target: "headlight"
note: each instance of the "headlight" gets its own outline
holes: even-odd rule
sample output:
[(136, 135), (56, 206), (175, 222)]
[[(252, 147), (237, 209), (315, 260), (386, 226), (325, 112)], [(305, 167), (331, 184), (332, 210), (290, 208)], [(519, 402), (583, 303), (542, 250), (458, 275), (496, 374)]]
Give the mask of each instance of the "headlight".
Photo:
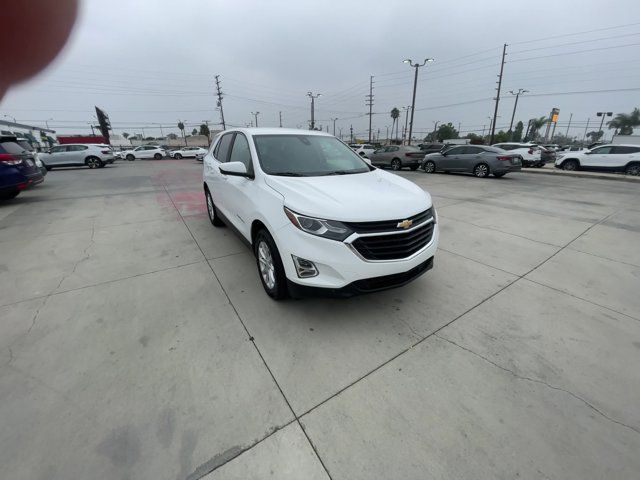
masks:
[(310, 217), (298, 214), (284, 207), (285, 213), (294, 226), (307, 233), (325, 238), (342, 241), (349, 237), (353, 233), (352, 230), (340, 222), (336, 221)]

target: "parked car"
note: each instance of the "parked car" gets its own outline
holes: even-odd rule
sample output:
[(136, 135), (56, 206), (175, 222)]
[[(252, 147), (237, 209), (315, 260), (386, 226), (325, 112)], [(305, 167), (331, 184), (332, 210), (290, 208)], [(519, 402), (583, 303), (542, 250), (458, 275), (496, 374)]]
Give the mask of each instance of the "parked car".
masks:
[(153, 145), (144, 145), (146, 146), (141, 146), (122, 152), (123, 158), (129, 161), (133, 161), (136, 159), (152, 159), (160, 160), (166, 156), (165, 150), (161, 147)]
[(419, 149), (425, 154), (434, 153), (441, 151), (445, 146), (445, 144), (443, 143), (430, 143), (426, 144), (422, 144), (418, 145)]
[(203, 176), (207, 210), (213, 226), (229, 225), (253, 249), (260, 278), (266, 293), (274, 299), (315, 294), (346, 296), (398, 287), (413, 280), (431, 268), (438, 243), (437, 217), (429, 194), (412, 182), (371, 166), (338, 139), (326, 133), (277, 128), (251, 128), (226, 131), (215, 140), (214, 147), (204, 158)]
[(363, 157), (369, 157), (369, 155), (373, 154), (376, 149), (373, 145), (367, 144), (363, 144), (358, 146), (359, 147), (354, 149), (354, 151), (359, 155)]
[(93, 144), (66, 144), (53, 147), (46, 152), (40, 153), (40, 159), (48, 171), (58, 167), (81, 166), (85, 165), (92, 169), (95, 168), (101, 168), (114, 162), (115, 158), (111, 149), (104, 146)]
[(16, 137), (6, 136), (0, 137), (0, 199), (4, 200), (16, 197), (21, 191), (43, 182), (44, 178), (36, 164), (34, 155), (15, 142)]
[(177, 150), (169, 151), (169, 157), (178, 159), (190, 157), (197, 157), (198, 154), (203, 155), (207, 154), (207, 150), (201, 147), (184, 147)]
[(486, 177), (492, 174), (496, 177), (501, 177), (510, 172), (517, 172), (521, 170), (522, 162), (522, 156), (495, 147), (476, 145), (466, 145), (453, 147), (442, 152), (429, 154), (425, 156), (422, 167), (426, 173), (434, 173), (438, 171), (472, 173), (477, 177)]
[(31, 153), (33, 157), (37, 167), (38, 167), (43, 177), (47, 175), (47, 169), (39, 158), (39, 154), (34, 148), (27, 138), (17, 137), (15, 141), (20, 146), (25, 150)]
[(548, 162), (556, 161), (556, 153), (536, 144), (506, 142), (506, 143), (493, 144), (493, 147), (499, 148), (521, 156), (523, 167), (543, 167)]
[(410, 146), (389, 145), (377, 150), (368, 156), (372, 165), (379, 166), (383, 168), (390, 167), (394, 170), (399, 170), (404, 167), (408, 167), (412, 170), (416, 170), (420, 166), (425, 154), (418, 147)]
[(555, 167), (565, 170), (584, 170), (599, 171), (624, 172), (629, 175), (640, 176), (640, 145), (602, 145), (589, 150), (570, 152), (555, 161)]

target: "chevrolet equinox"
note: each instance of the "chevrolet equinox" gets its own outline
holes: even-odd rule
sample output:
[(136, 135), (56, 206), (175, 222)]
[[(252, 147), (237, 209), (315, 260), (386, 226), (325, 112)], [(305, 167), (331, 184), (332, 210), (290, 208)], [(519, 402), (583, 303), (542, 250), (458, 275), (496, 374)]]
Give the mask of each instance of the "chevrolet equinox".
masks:
[(335, 137), (323, 132), (281, 129), (251, 128), (224, 131), (216, 137), (204, 159), (203, 183), (209, 219), (214, 226), (228, 225), (253, 249), (260, 279), (267, 294), (275, 299), (322, 294), (334, 296), (347, 296), (402, 286), (432, 268), (438, 241), (437, 215), (429, 194), (410, 181), (371, 166), (350, 148)]

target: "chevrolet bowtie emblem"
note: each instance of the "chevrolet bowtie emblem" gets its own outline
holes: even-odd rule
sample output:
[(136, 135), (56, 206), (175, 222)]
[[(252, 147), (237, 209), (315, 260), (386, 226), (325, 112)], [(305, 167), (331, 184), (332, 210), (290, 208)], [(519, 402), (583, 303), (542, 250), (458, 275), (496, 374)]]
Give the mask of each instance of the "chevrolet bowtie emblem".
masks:
[(397, 224), (397, 228), (400, 228), (407, 229), (412, 226), (413, 222), (412, 220), (406, 219)]

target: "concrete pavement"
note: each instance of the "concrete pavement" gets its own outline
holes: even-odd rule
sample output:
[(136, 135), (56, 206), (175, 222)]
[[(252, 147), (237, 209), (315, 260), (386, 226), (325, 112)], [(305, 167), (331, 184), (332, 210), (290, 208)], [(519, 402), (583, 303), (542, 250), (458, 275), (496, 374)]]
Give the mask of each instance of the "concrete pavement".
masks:
[(431, 192), (440, 216), (441, 243), (434, 270), (402, 289), (344, 300), (318, 299), (274, 303), (263, 293), (251, 253), (228, 229), (213, 229), (206, 216), (201, 189), (201, 163), (186, 160), (124, 162), (100, 170), (70, 169), (51, 172), (42, 185), (0, 206), (0, 477), (23, 479), (116, 478), (239, 479), (504, 478), (635, 479), (640, 468), (640, 373), (640, 304), (636, 298), (640, 281), (640, 195), (633, 183), (521, 173), (498, 179), (414, 172), (399, 173)]

